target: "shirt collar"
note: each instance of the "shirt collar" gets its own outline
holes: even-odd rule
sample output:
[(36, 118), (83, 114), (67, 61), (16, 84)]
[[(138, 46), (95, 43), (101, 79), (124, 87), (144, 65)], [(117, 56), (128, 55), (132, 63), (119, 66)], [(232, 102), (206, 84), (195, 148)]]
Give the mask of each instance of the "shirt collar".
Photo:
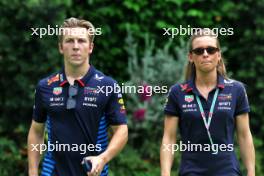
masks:
[[(191, 91), (197, 94), (198, 94), (198, 91), (195, 85), (195, 75), (193, 75), (190, 80), (189, 80), (184, 84), (179, 85), (181, 86), (181, 90), (186, 92), (187, 93), (191, 92)], [(222, 75), (218, 74), (217, 77), (217, 86), (215, 87), (222, 89), (224, 89), (225, 85), (224, 84), (224, 77)]]
[[(95, 73), (95, 69), (93, 65), (90, 65), (88, 72), (83, 76), (84, 77), (75, 81), (79, 84), (79, 86), (84, 87), (85, 85)], [(66, 77), (65, 71), (64, 67), (60, 73), (60, 86), (62, 87), (69, 83)]]
[(225, 85), (224, 84), (224, 77), (222, 75), (218, 74), (218, 82), (217, 87), (221, 89), (224, 89)]

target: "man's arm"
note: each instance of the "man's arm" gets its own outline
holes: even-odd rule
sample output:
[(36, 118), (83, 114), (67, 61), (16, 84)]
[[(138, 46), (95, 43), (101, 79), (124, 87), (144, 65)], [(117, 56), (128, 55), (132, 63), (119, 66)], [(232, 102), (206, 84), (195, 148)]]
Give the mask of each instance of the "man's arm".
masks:
[[(44, 143), (44, 127), (45, 127), (44, 123), (37, 123), (36, 121), (32, 120), (32, 123), (29, 131), (28, 138), (28, 164), (29, 170), (28, 172), (29, 176), (38, 176), (38, 169), (40, 160), (40, 156), (39, 145)], [(38, 149), (38, 151), (35, 150)]]
[(243, 162), (247, 170), (247, 176), (255, 176), (255, 153), (253, 141), (252, 136), (250, 131), (249, 122), (249, 118), (248, 113), (244, 113), (244, 114), (239, 115), (236, 117), (237, 133), (238, 142), (240, 147), (240, 151)]
[(170, 176), (171, 168), (173, 163), (174, 157), (172, 149), (173, 144), (177, 143), (176, 142), (177, 131), (179, 118), (175, 116), (168, 116), (168, 114), (165, 118), (164, 125), (164, 133), (160, 150), (160, 156), (161, 172), (161, 176)]
[(122, 125), (112, 126), (114, 133), (110, 142), (107, 148), (103, 153), (98, 156), (94, 157), (86, 157), (86, 159), (91, 161), (92, 163), (92, 169), (90, 173), (87, 175), (94, 175), (96, 172), (99, 173), (101, 172), (105, 164), (107, 163), (115, 156), (121, 151), (127, 142), (128, 138), (128, 128), (126, 124)]
[(106, 151), (101, 154), (100, 157), (107, 163), (116, 155), (121, 151), (127, 142), (128, 138), (128, 129), (127, 125), (120, 125), (116, 126), (112, 126), (112, 128), (114, 133), (111, 140), (109, 145)]

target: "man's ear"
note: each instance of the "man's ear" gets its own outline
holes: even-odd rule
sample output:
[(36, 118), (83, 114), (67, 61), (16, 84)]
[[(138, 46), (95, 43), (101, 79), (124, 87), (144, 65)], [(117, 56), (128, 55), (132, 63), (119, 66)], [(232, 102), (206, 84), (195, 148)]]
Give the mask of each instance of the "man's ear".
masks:
[(62, 43), (58, 43), (59, 52), (62, 54), (63, 54), (63, 48)]
[(91, 42), (89, 48), (89, 54), (91, 54), (93, 52), (94, 44), (95, 43)]

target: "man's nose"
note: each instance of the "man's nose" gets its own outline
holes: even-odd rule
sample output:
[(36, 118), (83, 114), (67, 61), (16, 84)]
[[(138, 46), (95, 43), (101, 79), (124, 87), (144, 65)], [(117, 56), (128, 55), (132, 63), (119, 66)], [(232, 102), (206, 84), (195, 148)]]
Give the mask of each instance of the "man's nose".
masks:
[(74, 40), (73, 49), (79, 49), (79, 45), (77, 40)]

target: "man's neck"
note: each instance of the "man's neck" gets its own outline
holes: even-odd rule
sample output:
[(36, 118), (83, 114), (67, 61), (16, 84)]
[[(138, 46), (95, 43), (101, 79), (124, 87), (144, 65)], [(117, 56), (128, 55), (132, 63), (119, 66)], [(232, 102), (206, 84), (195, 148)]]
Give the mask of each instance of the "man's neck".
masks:
[(71, 84), (73, 84), (73, 81), (77, 79), (80, 79), (85, 76), (88, 71), (90, 67), (90, 64), (88, 63), (77, 67), (73, 67), (69, 65), (65, 64), (65, 72), (67, 79), (70, 83)]
[(215, 87), (217, 84), (217, 73), (218, 72), (214, 71), (207, 73), (196, 71), (196, 77), (195, 82), (197, 87), (206, 88), (210, 89)]

